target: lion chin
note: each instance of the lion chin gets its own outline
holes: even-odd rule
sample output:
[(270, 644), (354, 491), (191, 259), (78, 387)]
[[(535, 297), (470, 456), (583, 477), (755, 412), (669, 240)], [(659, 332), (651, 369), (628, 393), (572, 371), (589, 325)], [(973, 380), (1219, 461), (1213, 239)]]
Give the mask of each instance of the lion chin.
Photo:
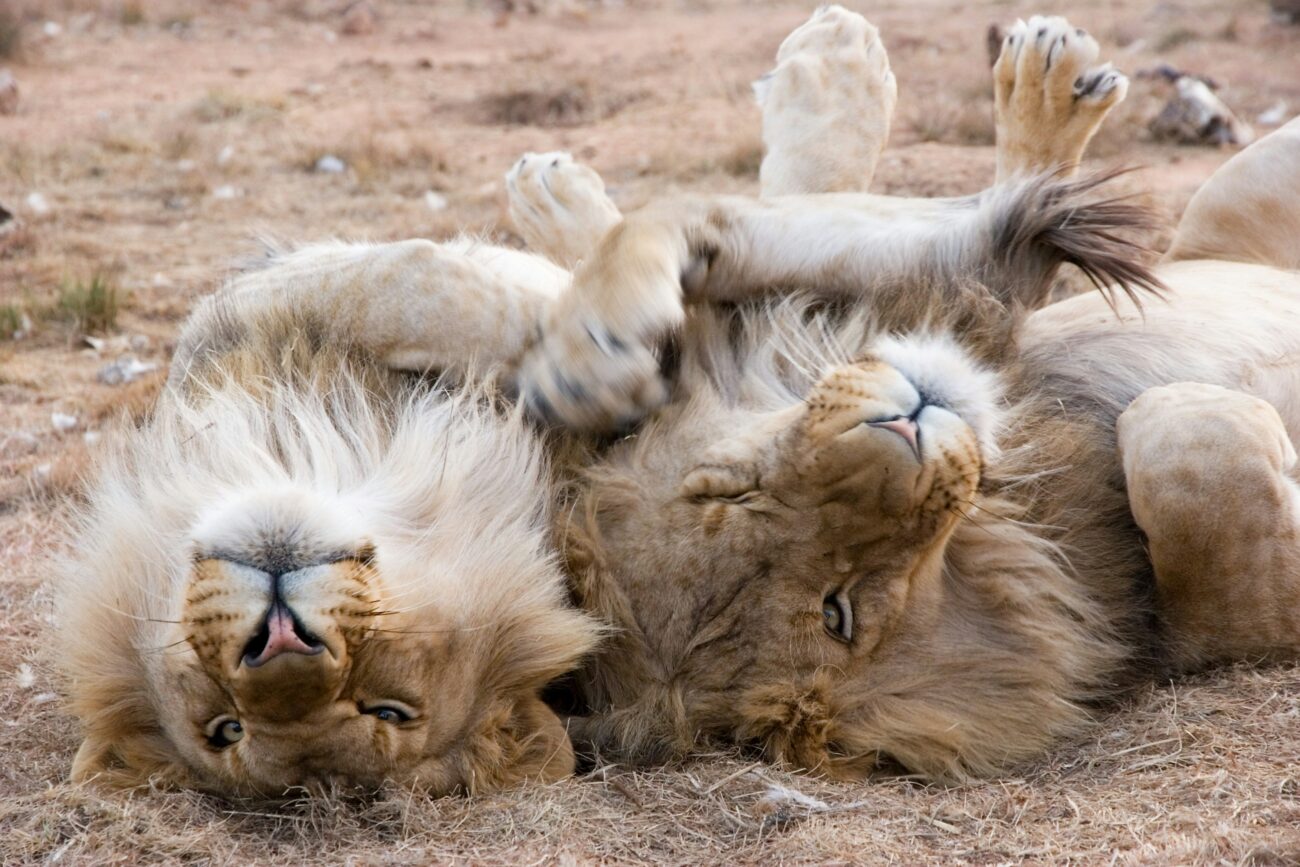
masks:
[(234, 349), (194, 367), (164, 395), (148, 424), (118, 441), (90, 492), (60, 584), (61, 631), (56, 645), (71, 704), (86, 730), (71, 776), (114, 786), (179, 785), (230, 795), (277, 797), (291, 790), (405, 784), (436, 793), (491, 789), (529, 778), (553, 779), (572, 772), (573, 754), (561, 722), (538, 698), (544, 684), (574, 666), (596, 639), (591, 621), (566, 605), (561, 574), (548, 552), (545, 473), (535, 440), (519, 421), (504, 418), (468, 389), (459, 399), (381, 370), (348, 349), (317, 344), (300, 353), (283, 351), (310, 332), (287, 311), (280, 323), (262, 321)]

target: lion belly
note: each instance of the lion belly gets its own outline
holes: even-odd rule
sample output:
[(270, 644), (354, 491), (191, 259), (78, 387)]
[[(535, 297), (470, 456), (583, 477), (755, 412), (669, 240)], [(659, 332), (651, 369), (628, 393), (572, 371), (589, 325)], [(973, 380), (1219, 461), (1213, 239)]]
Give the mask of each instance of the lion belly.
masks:
[(1022, 336), (1020, 361), (1013, 375), (1012, 397), (1024, 401), (1006, 436), (1009, 453), (1018, 456), (1010, 472), (1021, 477), (1037, 475), (1033, 519), (1056, 530), (1078, 573), (1111, 608), (1117, 625), (1136, 646), (1153, 646), (1158, 639), (1150, 607), (1151, 567), (1131, 514), (1116, 445), (1115, 421), (1134, 399), (1149, 388), (1179, 382), (1203, 382), (1243, 391), (1275, 404), (1294, 442), (1300, 437), (1300, 274), (1261, 266), (1214, 261), (1192, 261), (1163, 265), (1158, 274), (1171, 287), (1166, 300), (1149, 300), (1141, 311), (1122, 298), (1113, 312), (1097, 292), (1078, 296), (1040, 310), (1028, 319)]

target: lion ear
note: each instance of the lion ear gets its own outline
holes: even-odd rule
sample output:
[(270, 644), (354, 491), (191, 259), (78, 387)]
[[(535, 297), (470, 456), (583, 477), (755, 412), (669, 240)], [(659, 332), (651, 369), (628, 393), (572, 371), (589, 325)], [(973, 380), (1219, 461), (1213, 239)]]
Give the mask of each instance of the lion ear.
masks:
[(988, 257), (981, 280), (1000, 301), (1014, 309), (1033, 310), (1045, 305), (1050, 299), (1056, 276), (1062, 264), (1073, 264), (1112, 304), (1121, 293), (1140, 306), (1143, 294), (1161, 295), (1166, 288), (1151, 269), (1152, 254), (1139, 239), (1158, 228), (1154, 213), (1130, 196), (1109, 194), (1105, 187), (1123, 171), (1110, 171), (1067, 182), (1051, 174), (998, 186), (987, 193), (991, 217)]
[(512, 706), (500, 705), (484, 719), (467, 745), (466, 764), (462, 771), (472, 793), (475, 789), (498, 789), (529, 781), (552, 782), (570, 776), (575, 768), (575, 755), (568, 735), (557, 714), (535, 696), (526, 696), (517, 700)]
[(518, 776), (522, 779), (529, 779), (550, 782), (572, 775), (575, 765), (574, 752), (570, 738), (558, 715), (541, 700), (531, 697), (520, 702), (515, 708), (514, 719), (516, 730), (520, 733), (519, 744)]
[(74, 758), (69, 778), (73, 783), (90, 783), (112, 789), (132, 788), (152, 784), (183, 784), (187, 774), (183, 766), (171, 756), (161, 737), (142, 733), (127, 734), (110, 737), (92, 731), (83, 741)]

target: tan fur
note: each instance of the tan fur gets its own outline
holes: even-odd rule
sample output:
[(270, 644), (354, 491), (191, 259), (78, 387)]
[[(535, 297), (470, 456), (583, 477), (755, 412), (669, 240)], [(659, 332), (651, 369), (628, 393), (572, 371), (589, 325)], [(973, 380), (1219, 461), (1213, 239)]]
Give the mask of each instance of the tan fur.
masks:
[(1062, 168), (1073, 171), (1079, 166), (1083, 152), (1110, 109), (1126, 98), (1128, 79), (1109, 65), (1092, 66), (1100, 51), (1096, 40), (1061, 17), (1032, 16), (1027, 22), (1018, 20), (1006, 33), (1000, 54), (994, 66), (997, 138), (997, 178), (1000, 183), (1015, 176)]
[[(459, 375), (517, 354), (521, 337), (501, 338), (548, 289), (553, 268), (534, 258), (531, 285), (512, 276), (520, 254), (477, 246), (410, 243), (380, 246), (329, 245), (282, 255), (201, 304), (183, 333), (170, 386), (145, 425), (120, 437), (91, 491), (60, 586), (61, 630), (56, 644), (72, 707), (86, 730), (71, 776), (113, 785), (174, 784), (240, 795), (279, 796), (294, 787), (415, 784), (434, 792), (491, 790), (527, 778), (554, 779), (572, 772), (573, 755), (561, 722), (538, 698), (544, 684), (573, 666), (595, 641), (594, 626), (567, 606), (561, 576), (548, 546), (548, 480), (539, 445), (519, 419), (490, 407), (490, 393), (468, 390), (453, 399), (439, 386), (391, 368), (435, 366)], [(279, 597), (323, 649), (313, 655), (286, 653), (253, 667), (247, 650), (266, 620), (275, 581)], [(243, 738), (228, 744), (212, 740), (223, 721), (238, 721)], [(412, 718), (380, 719), (376, 710), (394, 705)], [(445, 316), (464, 316), (452, 347)], [(471, 305), (493, 300), (495, 317)]]
[(1218, 259), (1269, 264), (1279, 268), (1300, 269), (1300, 245), (1296, 231), (1296, 202), (1300, 200), (1300, 118), (1296, 118), (1226, 162), (1197, 192), (1189, 203), (1167, 255), (1168, 260)]
[[(1147, 272), (1114, 232), (1141, 223), (1139, 214), (1121, 202), (1096, 202), (1093, 182), (1071, 187), (1041, 180), (1005, 186), (977, 201), (918, 203), (859, 196), (680, 201), (627, 216), (577, 272), (522, 372), (523, 394), (549, 416), (598, 431), (639, 426), (605, 450), (583, 475), (564, 540), (576, 595), (618, 630), (581, 676), (591, 713), (574, 727), (602, 755), (655, 760), (687, 751), (705, 737), (752, 744), (770, 758), (840, 776), (860, 776), (892, 761), (931, 778), (996, 773), (1041, 751), (1088, 720), (1087, 704), (1153, 661), (1179, 669), (1225, 658), (1294, 657), (1300, 649), (1294, 613), (1300, 606), (1285, 428), (1300, 433), (1300, 273), (1257, 265), (1187, 261)], [(1006, 412), (994, 447), (934, 456), (958, 482), (921, 490), (949, 492), (952, 529), (898, 523), (893, 487), (915, 458), (871, 452), (880, 329), (910, 331), (918, 349), (888, 364), (914, 384), (927, 383), (967, 423), (980, 415), (961, 401), (981, 363), (994, 365), (1006, 397), (983, 404)], [(1143, 309), (1117, 288), (1043, 308), (1054, 267), (1067, 259), (1126, 290), (1157, 289)], [(817, 607), (846, 595), (862, 628), (847, 645), (817, 625)], [(852, 308), (848, 314), (764, 298), (800, 286)], [(935, 329), (961, 344), (964, 361), (945, 360), (922, 336)], [(1220, 191), (1249, 213), (1256, 196), (1228, 171)], [(1182, 380), (1198, 381), (1192, 402), (1141, 394)], [(1206, 229), (1217, 249), (1250, 249), (1220, 225)], [(818, 417), (847, 420), (830, 429), (848, 440), (809, 436)], [(1279, 238), (1300, 228), (1294, 208), (1276, 214)], [(1216, 404), (1203, 399), (1213, 388), (1235, 390)], [(717, 300), (741, 306), (731, 313), (709, 311)], [(1274, 402), (1281, 418), (1259, 408), (1256, 397)], [(1254, 166), (1279, 164), (1261, 150)]]

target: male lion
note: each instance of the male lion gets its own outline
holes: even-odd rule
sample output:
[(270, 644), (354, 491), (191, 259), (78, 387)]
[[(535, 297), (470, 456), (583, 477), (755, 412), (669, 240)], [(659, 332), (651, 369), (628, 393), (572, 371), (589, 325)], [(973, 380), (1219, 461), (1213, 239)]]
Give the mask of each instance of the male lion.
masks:
[[(578, 600), (617, 628), (579, 680), (591, 713), (579, 728), (604, 753), (651, 759), (685, 752), (703, 736), (758, 746), (767, 757), (836, 776), (862, 777), (886, 761), (934, 778), (996, 774), (1084, 724), (1088, 705), (1135, 668), (1157, 660), (1180, 670), (1220, 660), (1294, 657), (1300, 648), (1300, 490), (1292, 479), (1300, 400), (1300, 120), (1225, 164), (1191, 202), (1163, 265), (1147, 273), (1112, 230), (1139, 221), (1124, 202), (1079, 203), (1095, 182), (1011, 181), (977, 198), (915, 202), (852, 194), (676, 199), (627, 215), (578, 267), (572, 288), (558, 300), (520, 374), (522, 396), (545, 415), (579, 429), (632, 432), (603, 450), (582, 475), (563, 540)], [(1000, 175), (1076, 163), (1088, 137), (1123, 90), (1122, 77), (1105, 67), (1089, 71), (1097, 45), (1060, 19), (1032, 19), (1009, 34), (996, 67)], [(764, 130), (789, 130), (781, 114), (834, 117), (838, 86), (868, 76), (856, 93), (882, 94), (860, 131), (887, 130), (892, 94), (873, 30), (856, 16), (832, 7), (789, 38), (766, 92)], [(762, 173), (768, 194), (841, 189), (855, 159), (863, 188), (882, 138), (854, 151), (814, 124), (815, 135), (774, 139)], [(608, 208), (555, 201), (559, 189), (597, 190), (563, 160), (529, 158), (515, 170), (519, 212), (608, 213)], [(1046, 307), (1052, 276), (1064, 259), (1107, 288)], [(1163, 288), (1139, 308), (1133, 291)], [(762, 300), (794, 288), (806, 290), (791, 300)]]
[[(390, 779), (432, 791), (487, 790), (527, 778), (555, 779), (572, 772), (573, 752), (560, 720), (539, 698), (540, 689), (592, 648), (597, 629), (570, 605), (548, 540), (548, 472), (536, 438), (518, 417), (494, 410), (486, 391), (467, 388), (453, 396), (442, 383), (403, 373), (438, 366), (460, 374), (441, 338), (463, 361), (502, 362), (496, 351), (536, 317), (535, 308), (568, 276), (544, 263), (529, 262), (529, 286), (520, 289), (510, 272), (521, 254), (480, 246), (413, 241), (381, 246), (321, 245), (278, 256), (202, 303), (185, 326), (168, 387), (147, 423), (118, 441), (91, 490), (59, 592), (63, 630), (57, 642), (73, 708), (86, 730), (71, 776), (125, 787), (153, 781), (232, 794), (278, 796), (291, 787), (374, 785)], [(454, 321), (477, 298), (491, 299), (501, 316), (474, 333)]]

